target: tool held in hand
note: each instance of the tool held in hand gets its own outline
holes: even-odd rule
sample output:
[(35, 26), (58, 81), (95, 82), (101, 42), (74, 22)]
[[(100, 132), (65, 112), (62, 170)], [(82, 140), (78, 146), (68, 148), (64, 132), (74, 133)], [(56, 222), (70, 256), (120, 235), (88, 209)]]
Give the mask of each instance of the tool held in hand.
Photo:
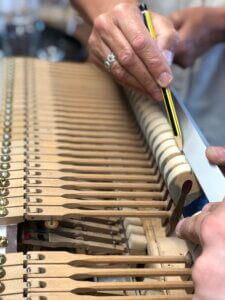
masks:
[[(181, 151), (183, 147), (182, 134), (180, 127), (179, 122), (174, 104), (173, 97), (172, 95), (169, 87), (165, 88), (161, 88), (163, 98), (165, 107), (166, 109), (168, 119), (170, 124), (177, 144)], [(144, 20), (144, 22), (150, 33), (151, 37), (155, 40), (156, 40), (156, 36), (151, 18), (151, 16), (146, 4), (141, 4), (140, 6), (140, 10), (143, 16)]]

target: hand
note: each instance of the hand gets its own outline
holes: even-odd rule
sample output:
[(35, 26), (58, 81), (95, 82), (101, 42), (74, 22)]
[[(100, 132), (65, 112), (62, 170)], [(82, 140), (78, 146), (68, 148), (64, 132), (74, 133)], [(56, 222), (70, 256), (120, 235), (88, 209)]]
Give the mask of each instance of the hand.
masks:
[(193, 242), (200, 243), (202, 247), (202, 253), (195, 262), (193, 269), (192, 276), (195, 288), (195, 293), (192, 300), (224, 300), (225, 298), (225, 220), (225, 201), (221, 203), (213, 203), (207, 204), (199, 215), (189, 218), (183, 219), (177, 226), (176, 232), (178, 237), (189, 240)]
[[(195, 294), (192, 300), (210, 300), (215, 299), (215, 294), (218, 300), (225, 299), (225, 287), (224, 283), (225, 277), (225, 200), (221, 203), (213, 203), (207, 204), (199, 215), (184, 219), (178, 223), (176, 230), (177, 236), (195, 243), (201, 244), (203, 250), (201, 256), (196, 261), (193, 268), (192, 276), (195, 286)], [(225, 147), (209, 147), (206, 152), (207, 157), (211, 163), (216, 164), (222, 167), (225, 167)]]
[(127, 1), (111, 7), (104, 13), (95, 18), (92, 33), (89, 40), (89, 54), (91, 61), (102, 67), (104, 61), (109, 53), (113, 52), (116, 56), (117, 61), (112, 64), (111, 72), (118, 82), (125, 86), (129, 86), (149, 95), (160, 101), (162, 97), (158, 84), (163, 87), (169, 86), (173, 78), (171, 70), (165, 57), (167, 56), (170, 61), (172, 60), (172, 54), (177, 42), (177, 35), (171, 22), (166, 18), (152, 13), (152, 18), (157, 37), (157, 43), (153, 40), (145, 26), (137, 4)]
[(222, 35), (221, 37), (220, 19), (220, 15), (222, 11), (220, 8), (200, 7), (195, 7), (193, 8), (189, 8), (178, 11), (171, 15), (170, 17), (179, 35), (179, 43), (175, 53), (175, 58), (174, 62), (181, 66), (185, 68), (190, 66), (194, 63), (196, 59), (207, 51), (215, 44), (221, 41)]
[(215, 164), (219, 166), (225, 174), (225, 147), (208, 147), (207, 152), (206, 150), (206, 155), (209, 160), (212, 164)]

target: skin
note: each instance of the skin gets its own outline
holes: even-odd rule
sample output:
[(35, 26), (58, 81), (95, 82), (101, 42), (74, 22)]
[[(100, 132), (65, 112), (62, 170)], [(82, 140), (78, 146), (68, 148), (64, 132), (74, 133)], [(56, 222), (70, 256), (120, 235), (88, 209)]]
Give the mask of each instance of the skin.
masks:
[(170, 16), (170, 18), (173, 23), (175, 28), (178, 32), (179, 36), (179, 42), (175, 54), (175, 58), (174, 62), (184, 68), (192, 66), (196, 59), (202, 55), (206, 52), (212, 47), (216, 44), (225, 41), (225, 8), (223, 7), (215, 8), (202, 6), (202, 7), (187, 8), (182, 10), (177, 11)]
[(139, 2), (135, 0), (117, 1), (96, 0), (93, 8), (93, 0), (77, 0), (73, 2), (92, 25), (92, 32), (89, 41), (89, 54), (90, 60), (102, 68), (107, 55), (112, 52), (116, 55), (117, 61), (113, 63), (110, 72), (120, 84), (134, 88), (144, 93), (148, 94), (157, 100), (161, 100), (162, 96), (159, 87), (166, 87), (171, 83), (173, 76), (169, 64), (172, 60), (172, 54), (178, 42), (178, 37), (171, 21), (167, 18), (152, 13), (152, 19), (158, 41), (153, 40), (145, 26), (138, 7)]
[[(206, 205), (200, 214), (192, 217), (186, 218), (179, 222), (176, 229), (177, 236), (181, 238), (202, 245), (202, 253), (196, 261), (193, 268), (192, 278), (195, 286), (195, 293), (192, 300), (211, 300), (215, 299), (220, 300), (225, 300), (225, 284), (224, 286), (225, 278), (225, 200), (221, 203), (211, 203)], [(225, 168), (225, 147), (209, 147), (206, 152), (206, 154), (211, 163), (218, 164), (221, 168)]]

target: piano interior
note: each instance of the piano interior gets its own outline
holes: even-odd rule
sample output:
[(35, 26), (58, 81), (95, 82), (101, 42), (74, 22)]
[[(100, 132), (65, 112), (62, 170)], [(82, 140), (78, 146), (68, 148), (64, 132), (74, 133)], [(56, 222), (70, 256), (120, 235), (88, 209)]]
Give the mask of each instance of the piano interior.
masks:
[(0, 223), (5, 230), (1, 237), (0, 299), (9, 300), (51, 300), (56, 299), (75, 300), (189, 300), (193, 291), (193, 283), (191, 279), (191, 268), (198, 249), (175, 236), (174, 229), (182, 214), (183, 206), (197, 198), (201, 192), (199, 185), (186, 159), (177, 146), (167, 120), (159, 105), (149, 99), (130, 90), (123, 91), (112, 79), (89, 63), (54, 63), (26, 58), (7, 58), (0, 63), (2, 77), (0, 78), (2, 107), (1, 112)]

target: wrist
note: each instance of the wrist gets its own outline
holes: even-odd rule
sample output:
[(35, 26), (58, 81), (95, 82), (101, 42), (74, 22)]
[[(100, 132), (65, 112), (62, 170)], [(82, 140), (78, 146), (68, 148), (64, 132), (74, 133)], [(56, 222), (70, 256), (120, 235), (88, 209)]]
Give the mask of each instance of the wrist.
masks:
[(85, 18), (89, 23), (93, 24), (96, 18), (100, 15), (106, 13), (111, 10), (117, 5), (121, 4), (122, 3), (128, 3), (138, 5), (140, 0), (97, 0), (95, 1), (95, 5), (93, 5), (92, 0), (73, 0), (72, 3), (81, 11)]

